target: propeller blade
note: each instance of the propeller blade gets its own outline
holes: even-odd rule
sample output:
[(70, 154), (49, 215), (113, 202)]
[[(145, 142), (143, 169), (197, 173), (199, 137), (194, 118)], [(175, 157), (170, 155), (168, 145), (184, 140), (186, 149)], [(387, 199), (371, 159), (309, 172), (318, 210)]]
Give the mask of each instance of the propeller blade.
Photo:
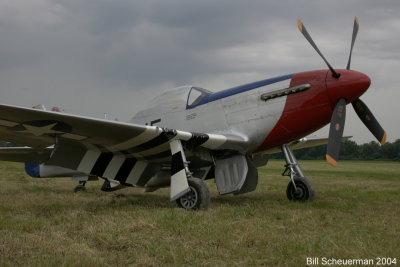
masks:
[(330, 124), (329, 138), (327, 147), (326, 160), (334, 167), (336, 167), (339, 156), (340, 147), (344, 128), (346, 113), (346, 103), (345, 99), (341, 98), (336, 105), (333, 112)]
[(365, 103), (358, 98), (352, 102), (353, 107), (361, 120), (365, 125), (381, 144), (382, 145), (384, 145), (386, 141), (386, 137), (387, 137), (386, 133), (374, 116)]
[(321, 57), (329, 68), (333, 74), (333, 77), (338, 78), (340, 77), (340, 74), (338, 74), (325, 58), (318, 48), (304, 26), (300, 19), (298, 19), (298, 27), (300, 31), (307, 40), (316, 51)]
[(348, 61), (346, 69), (349, 70), (350, 70), (350, 66), (352, 53), (354, 44), (356, 39), (359, 27), (359, 22), (357, 17), (355, 17), (353, 29), (352, 39), (350, 52)]

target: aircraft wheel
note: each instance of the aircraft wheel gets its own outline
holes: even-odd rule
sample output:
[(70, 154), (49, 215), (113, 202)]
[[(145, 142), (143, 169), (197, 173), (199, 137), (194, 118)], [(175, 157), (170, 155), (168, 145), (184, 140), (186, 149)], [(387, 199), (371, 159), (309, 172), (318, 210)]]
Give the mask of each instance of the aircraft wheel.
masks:
[(210, 195), (208, 187), (206, 185), (202, 179), (196, 178), (190, 178), (189, 177), (188, 182), (190, 188), (190, 192), (180, 198), (176, 200), (178, 206), (187, 210), (192, 210), (207, 209), (210, 202)]
[(87, 190), (85, 186), (83, 185), (79, 185), (75, 187), (74, 190), (75, 193), (80, 192), (86, 192)]
[(297, 188), (297, 192), (294, 187), (292, 182), (290, 181), (287, 187), (286, 194), (288, 199), (292, 201), (298, 201), (300, 202), (309, 201), (313, 200), (315, 193), (312, 183), (306, 177), (302, 177), (300, 178), (295, 178), (294, 180)]

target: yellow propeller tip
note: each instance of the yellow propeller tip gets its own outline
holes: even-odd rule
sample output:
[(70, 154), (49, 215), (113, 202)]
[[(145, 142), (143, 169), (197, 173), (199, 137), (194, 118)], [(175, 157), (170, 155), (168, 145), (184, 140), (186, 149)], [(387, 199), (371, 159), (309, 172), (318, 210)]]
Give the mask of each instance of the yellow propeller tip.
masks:
[(302, 30), (303, 26), (301, 21), (298, 17), (297, 24), (299, 29), (302, 33)]
[(386, 132), (385, 132), (383, 137), (381, 141), (380, 140), (381, 145), (384, 145), (386, 143), (386, 139), (387, 137)]
[(338, 163), (337, 162), (337, 161), (330, 156), (331, 155), (326, 154), (326, 159), (327, 161), (331, 166), (336, 167)]
[(359, 22), (357, 16), (355, 16), (355, 21), (357, 24), (359, 28)]

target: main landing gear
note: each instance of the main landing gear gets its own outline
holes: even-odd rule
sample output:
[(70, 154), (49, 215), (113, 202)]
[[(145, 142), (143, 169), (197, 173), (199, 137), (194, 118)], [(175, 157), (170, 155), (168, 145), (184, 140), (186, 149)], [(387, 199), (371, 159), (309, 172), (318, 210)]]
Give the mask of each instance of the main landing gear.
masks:
[(287, 187), (286, 194), (288, 199), (292, 201), (301, 201), (299, 202), (309, 201), (313, 200), (315, 193), (313, 186), (310, 180), (306, 178), (295, 157), (287, 144), (283, 144), (282, 147), (282, 151), (284, 155), (287, 164), (285, 165), (286, 169), (282, 174), (284, 176), (289, 176), (291, 180)]
[(207, 209), (210, 202), (210, 194), (206, 185), (202, 179), (192, 177), (192, 174), (189, 169), (189, 163), (186, 159), (185, 153), (180, 140), (173, 140), (170, 144), (172, 156), (171, 159), (171, 178), (170, 195), (171, 201), (175, 200), (178, 206), (187, 210), (192, 210)]
[(182, 208), (189, 210), (207, 209), (210, 202), (210, 193), (208, 188), (203, 180), (198, 178), (191, 177), (188, 180), (190, 191), (175, 201), (180, 208)]

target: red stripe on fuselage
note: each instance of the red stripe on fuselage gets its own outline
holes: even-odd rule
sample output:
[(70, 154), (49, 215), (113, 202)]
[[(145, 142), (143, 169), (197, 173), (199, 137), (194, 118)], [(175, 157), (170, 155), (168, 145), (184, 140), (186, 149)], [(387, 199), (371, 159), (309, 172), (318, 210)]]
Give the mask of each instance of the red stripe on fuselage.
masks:
[(306, 91), (288, 95), (282, 115), (273, 129), (267, 137), (255, 152), (263, 151), (301, 138), (321, 128), (330, 122), (332, 111), (332, 102), (328, 94), (326, 86), (326, 77), (329, 70), (320, 70), (294, 74), (290, 84), (291, 87), (303, 84), (309, 84), (312, 86)]

